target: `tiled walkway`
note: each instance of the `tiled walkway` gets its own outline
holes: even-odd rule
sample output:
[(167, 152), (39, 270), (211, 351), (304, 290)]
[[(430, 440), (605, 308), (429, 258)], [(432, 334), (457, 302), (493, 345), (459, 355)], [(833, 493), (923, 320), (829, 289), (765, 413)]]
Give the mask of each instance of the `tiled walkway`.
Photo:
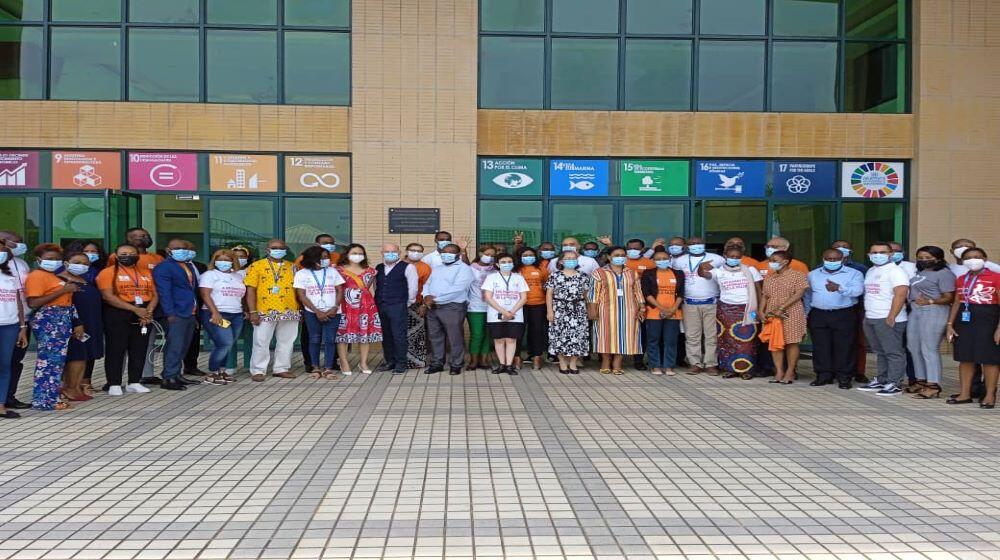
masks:
[(200, 386), (183, 393), (156, 390), (149, 395), (101, 396), (66, 413), (29, 413), (19, 421), (0, 421), (0, 558), (682, 558), (1000, 558), (1000, 413), (902, 397), (886, 398), (830, 387), (810, 388), (807, 362), (802, 382), (787, 387), (704, 376), (655, 377), (632, 371), (620, 378), (590, 372), (566, 377), (551, 369), (514, 377), (478, 373), (459, 376), (358, 374), (341, 382), (269, 379), (261, 385), (242, 380), (227, 387)]

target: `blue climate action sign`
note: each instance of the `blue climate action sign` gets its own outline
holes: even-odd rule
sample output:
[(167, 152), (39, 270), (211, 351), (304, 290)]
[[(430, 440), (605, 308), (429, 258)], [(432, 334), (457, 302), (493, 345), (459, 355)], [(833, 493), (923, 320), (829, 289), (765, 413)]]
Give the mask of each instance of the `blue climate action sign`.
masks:
[(774, 163), (773, 192), (774, 198), (795, 199), (834, 198), (836, 185), (836, 163), (828, 161), (777, 161)]
[(605, 160), (551, 160), (550, 165), (550, 195), (555, 196), (590, 197), (598, 197), (609, 196), (609, 162)]
[(762, 161), (718, 160), (703, 160), (696, 163), (696, 193), (697, 197), (714, 198), (761, 198), (765, 196), (765, 188), (767, 177), (768, 162)]

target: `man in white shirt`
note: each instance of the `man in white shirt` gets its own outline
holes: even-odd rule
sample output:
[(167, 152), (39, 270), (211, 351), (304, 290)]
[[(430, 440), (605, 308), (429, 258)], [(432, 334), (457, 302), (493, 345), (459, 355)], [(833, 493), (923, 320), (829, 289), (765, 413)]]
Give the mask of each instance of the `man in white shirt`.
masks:
[(916, 264), (912, 262), (905, 260), (905, 252), (903, 246), (896, 242), (889, 242), (893, 252), (891, 260), (905, 272), (910, 279), (917, 274)]
[[(453, 243), (452, 236), (449, 232), (441, 230), (435, 234), (435, 250), (427, 254), (422, 258), (422, 262), (428, 264), (432, 269), (442, 264), (440, 253), (443, 248)], [(468, 264), (467, 248), (469, 243), (468, 237), (454, 243), (460, 250), (460, 257), (462, 261)]]
[(858, 390), (873, 391), (880, 396), (893, 396), (901, 393), (901, 385), (906, 373), (906, 354), (903, 339), (907, 318), (905, 306), (909, 288), (909, 279), (904, 271), (892, 261), (892, 246), (888, 243), (875, 243), (869, 249), (869, 259), (873, 265), (865, 275), (865, 292), (864, 303), (865, 317), (863, 326), (865, 335), (877, 358), (878, 378)]
[(699, 237), (693, 237), (687, 240), (687, 254), (677, 256), (672, 265), (673, 269), (683, 272), (685, 276), (683, 312), (683, 324), (686, 338), (685, 347), (688, 362), (691, 368), (689, 374), (697, 374), (704, 371), (712, 375), (718, 375), (716, 310), (719, 293), (718, 284), (713, 280), (701, 277), (698, 273), (700, 268), (710, 270), (724, 265), (725, 261), (720, 255), (705, 252), (704, 240)]
[[(24, 284), (27, 276), (30, 272), (30, 268), (26, 261), (21, 257), (27, 253), (28, 248), (20, 234), (8, 230), (0, 231), (0, 242), (10, 249), (13, 256), (10, 267), (12, 273), (20, 285), (23, 308), (29, 310), (24, 294)], [(5, 409), (31, 409), (31, 404), (17, 400), (15, 395), (23, 369), (23, 361), (27, 351), (27, 346), (22, 348), (15, 345), (12, 356), (10, 383), (6, 395), (0, 395), (0, 397), (5, 398)], [(27, 335), (30, 341), (31, 331), (28, 328)]]
[(580, 242), (575, 237), (566, 237), (562, 243), (561, 250), (556, 257), (549, 261), (548, 265), (550, 274), (554, 274), (557, 270), (558, 258), (561, 257), (562, 253), (568, 251), (575, 251), (578, 255), (578, 271), (588, 277), (600, 267), (597, 260), (582, 254)]
[[(969, 272), (968, 268), (962, 264), (962, 255), (966, 249), (977, 247), (976, 243), (971, 240), (962, 238), (954, 241), (951, 246), (952, 253), (956, 260), (956, 264), (948, 264), (949, 269), (957, 278)], [(985, 268), (994, 272), (1000, 273), (1000, 265), (987, 260)]]
[(416, 267), (401, 259), (399, 246), (393, 243), (385, 243), (382, 247), (383, 263), (376, 266), (376, 286), (375, 297), (383, 332), (383, 345), (384, 363), (378, 371), (392, 371), (394, 375), (404, 374), (406, 370), (408, 348), (407, 333), (408, 309), (416, 300), (417, 295), (418, 277)]
[(435, 374), (444, 370), (446, 346), (450, 347), (449, 363), (451, 375), (460, 375), (464, 364), (465, 342), (463, 325), (465, 320), (468, 301), (468, 290), (474, 279), (471, 268), (459, 258), (460, 248), (454, 244), (449, 244), (441, 249), (442, 264), (433, 268), (423, 288), (421, 311), (427, 318), (427, 329), (431, 347), (431, 354), (425, 374)]

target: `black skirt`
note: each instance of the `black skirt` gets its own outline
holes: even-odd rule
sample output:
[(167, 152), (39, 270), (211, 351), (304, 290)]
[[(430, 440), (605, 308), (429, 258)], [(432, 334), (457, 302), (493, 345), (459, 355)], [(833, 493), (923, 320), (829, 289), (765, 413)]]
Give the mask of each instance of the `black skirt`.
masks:
[(522, 322), (505, 321), (507, 322), (500, 322), (488, 323), (487, 326), (490, 334), (493, 339), (502, 339), (507, 338), (520, 339), (523, 335), (526, 326)]
[(1000, 345), (996, 344), (993, 338), (1000, 318), (1000, 305), (972, 304), (968, 307), (971, 313), (971, 322), (961, 322), (961, 314), (965, 308), (963, 303), (959, 308), (959, 314), (956, 318), (954, 327), (958, 336), (953, 340), (954, 348), (954, 359), (959, 362), (964, 362), (988, 365), (995, 365), (1000, 364)]

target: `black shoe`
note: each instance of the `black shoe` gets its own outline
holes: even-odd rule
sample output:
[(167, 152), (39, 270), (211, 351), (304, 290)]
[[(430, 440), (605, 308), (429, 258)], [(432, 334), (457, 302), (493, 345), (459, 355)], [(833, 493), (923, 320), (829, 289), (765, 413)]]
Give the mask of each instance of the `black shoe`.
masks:
[(866, 384), (870, 383), (870, 379), (864, 374), (856, 374), (854, 377), (854, 381), (861, 384)]
[(548, 354), (546, 357), (546, 361), (550, 363), (558, 363), (558, 358), (557, 356), (552, 354)]
[(20, 401), (16, 399), (12, 399), (12, 400), (4, 404), (5, 408), (12, 409), (28, 409), (33, 408), (31, 404)]
[(435, 373), (443, 372), (444, 370), (443, 366), (429, 366), (424, 372), (424, 374), (430, 375), (431, 374), (437, 374)]
[(162, 385), (162, 380), (157, 377), (145, 377), (140, 380), (140, 383), (144, 385)]
[(849, 381), (840, 382), (837, 386), (841, 389), (852, 389), (852, 382), (848, 380)]
[(394, 365), (395, 364), (383, 364), (376, 369), (377, 372), (385, 372), (392, 371), (396, 369)]
[(579, 375), (579, 373), (580, 373), (578, 369), (572, 369), (572, 368), (568, 370), (569, 373), (573, 375)]
[(187, 389), (187, 386), (181, 382), (178, 378), (164, 379), (161, 385), (161, 389), (167, 390), (182, 391)]
[(993, 409), (995, 408), (995, 404), (983, 403), (979, 403), (979, 408), (984, 409)]
[(391, 372), (395, 375), (399, 375), (407, 373), (405, 368), (394, 368)]
[(202, 380), (192, 379), (188, 378), (183, 375), (179, 375), (176, 379), (180, 384), (185, 385), (198, 385), (202, 383)]
[(648, 369), (646, 365), (641, 361), (638, 361), (634, 363), (634, 369), (641, 371), (645, 371)]
[(0, 418), (10, 419), (14, 419), (21, 418), (20, 414), (11, 410), (6, 410), (4, 414), (0, 415)]
[(518, 369), (512, 366), (508, 366), (506, 369), (506, 373), (511, 376), (515, 376), (519, 375), (519, 373)]
[(449, 373), (449, 374), (453, 376), (462, 374), (462, 367), (451, 367)]
[(815, 387), (824, 386), (831, 383), (831, 381), (827, 380), (826, 380), (817, 379), (809, 383), (809, 385)]
[(493, 374), (501, 374), (506, 372), (506, 370), (507, 366), (502, 364), (492, 368), (490, 372)]
[(196, 377), (201, 377), (209, 374), (197, 368), (196, 369), (184, 371), (183, 375), (186, 375)]

